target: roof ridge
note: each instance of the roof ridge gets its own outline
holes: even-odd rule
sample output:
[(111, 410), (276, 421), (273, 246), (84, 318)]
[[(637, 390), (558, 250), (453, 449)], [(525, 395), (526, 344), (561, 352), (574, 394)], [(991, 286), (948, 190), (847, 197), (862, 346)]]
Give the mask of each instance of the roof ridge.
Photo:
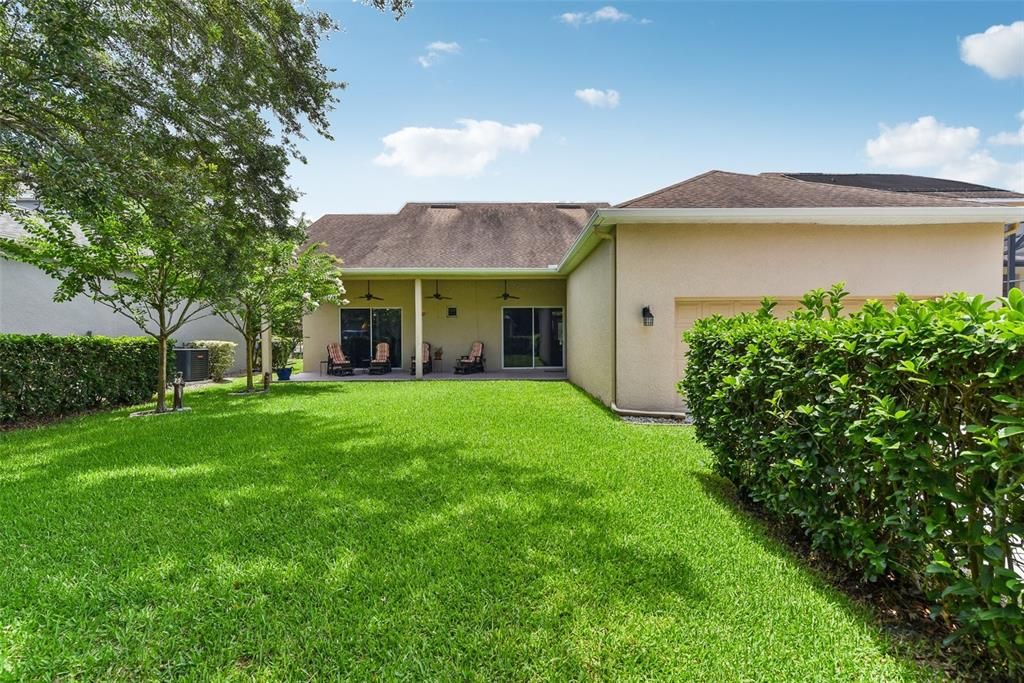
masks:
[(631, 204), (653, 196), (682, 186), (695, 181), (714, 174), (746, 175), (733, 172), (716, 169), (712, 169), (671, 185), (663, 187), (651, 192), (630, 199), (614, 206), (614, 208), (627, 208)]

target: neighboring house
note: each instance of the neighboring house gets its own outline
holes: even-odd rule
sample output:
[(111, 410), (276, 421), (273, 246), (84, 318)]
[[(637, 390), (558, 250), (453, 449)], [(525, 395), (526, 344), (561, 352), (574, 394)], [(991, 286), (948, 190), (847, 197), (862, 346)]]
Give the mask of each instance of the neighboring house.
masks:
[[(137, 336), (144, 334), (134, 322), (85, 296), (79, 296), (69, 302), (55, 303), (53, 297), (57, 283), (45, 273), (32, 265), (0, 258), (0, 333), (71, 335)], [(210, 316), (190, 321), (172, 336), (178, 344), (196, 340), (222, 340), (236, 342), (244, 349), (241, 336), (220, 318)], [(25, 234), (24, 228), (8, 214), (0, 214), (0, 239), (17, 239)], [(244, 369), (244, 352), (236, 350), (234, 370)], [(25, 208), (34, 208), (34, 200), (22, 199), (17, 202)]]
[[(393, 366), (407, 369), (419, 339), (444, 348), (444, 373), (475, 339), (485, 342), (488, 371), (566, 369), (569, 380), (619, 410), (679, 412), (683, 406), (675, 388), (686, 362), (680, 335), (700, 316), (756, 309), (762, 296), (777, 297), (780, 311), (792, 310), (806, 291), (844, 280), (854, 307), (871, 298), (889, 299), (899, 291), (922, 298), (957, 290), (999, 296), (1004, 225), (1024, 221), (1024, 208), (966, 202), (957, 198), (820, 183), (772, 174), (758, 176), (712, 171), (611, 208), (604, 204), (414, 203), (391, 215), (325, 215), (310, 227), (310, 239), (342, 259), (350, 305), (325, 305), (304, 319), (306, 368), (314, 372), (329, 343), (339, 341), (356, 365), (364, 364), (375, 341), (391, 341)], [(643, 324), (645, 308), (653, 314), (653, 326)]]

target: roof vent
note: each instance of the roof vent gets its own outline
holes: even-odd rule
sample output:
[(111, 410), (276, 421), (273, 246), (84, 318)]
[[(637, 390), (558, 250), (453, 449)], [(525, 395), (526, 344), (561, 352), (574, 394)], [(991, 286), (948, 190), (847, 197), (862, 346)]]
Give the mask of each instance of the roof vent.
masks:
[(568, 204), (562, 203), (564, 204), (556, 204), (556, 209), (583, 209), (582, 205), (578, 204)]
[(431, 204), (429, 208), (432, 209), (456, 209), (458, 205), (451, 203), (443, 203), (441, 204)]

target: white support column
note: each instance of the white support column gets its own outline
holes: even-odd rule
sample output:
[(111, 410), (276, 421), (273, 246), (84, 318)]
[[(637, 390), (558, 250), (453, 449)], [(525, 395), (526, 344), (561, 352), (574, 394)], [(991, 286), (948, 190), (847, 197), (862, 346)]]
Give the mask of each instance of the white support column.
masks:
[(272, 366), (273, 362), (272, 357), (272, 333), (268, 320), (262, 322), (264, 328), (261, 338), (261, 364), (264, 381), (268, 378), (273, 369)]
[(414, 363), (416, 379), (423, 379), (423, 361), (422, 357), (423, 337), (423, 306), (422, 283), (421, 278), (416, 278), (414, 284), (414, 298), (415, 302), (414, 307), (415, 319), (414, 326), (415, 332)]

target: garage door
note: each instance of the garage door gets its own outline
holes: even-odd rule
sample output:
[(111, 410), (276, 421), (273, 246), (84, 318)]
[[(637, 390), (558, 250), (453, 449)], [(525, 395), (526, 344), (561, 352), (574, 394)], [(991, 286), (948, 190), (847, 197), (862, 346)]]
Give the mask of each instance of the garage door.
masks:
[[(681, 378), (685, 370), (688, 347), (682, 340), (682, 334), (691, 328), (698, 319), (715, 315), (727, 317), (746, 312), (753, 312), (759, 310), (761, 299), (745, 298), (741, 299), (677, 299), (675, 315), (675, 339), (677, 340), (675, 366), (676, 379)], [(800, 300), (792, 298), (786, 299), (780, 297), (774, 310), (776, 317), (787, 317), (800, 307)], [(864, 297), (848, 297), (843, 300), (844, 310), (848, 312), (860, 309), (868, 299)], [(682, 397), (677, 395), (677, 408), (681, 410), (684, 406)], [(887, 305), (894, 300), (883, 300)]]

